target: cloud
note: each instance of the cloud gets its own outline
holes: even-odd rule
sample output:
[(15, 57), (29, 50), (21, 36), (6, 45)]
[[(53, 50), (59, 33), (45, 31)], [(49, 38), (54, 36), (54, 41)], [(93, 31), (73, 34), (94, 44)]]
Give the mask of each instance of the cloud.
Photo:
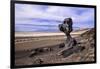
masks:
[[(25, 27), (21, 25), (23, 24), (25, 25), (25, 24), (28, 25), (26, 24), (37, 26), (35, 25), (39, 25), (39, 26), (35, 27), (34, 26), (34, 30), (36, 30), (37, 27), (38, 30), (40, 26), (41, 24), (42, 29), (48, 29), (46, 28), (47, 24), (48, 26), (51, 25), (55, 26), (54, 29), (55, 29), (55, 27), (57, 28), (57, 25), (61, 23), (62, 23), (65, 18), (70, 17), (73, 19), (74, 25), (76, 27), (84, 27), (82, 28), (87, 27), (93, 27), (94, 25), (94, 9), (92, 8), (87, 8), (79, 7), (81, 8), (77, 7), (72, 7), (56, 6), (41, 5), (37, 5), (21, 4), (15, 4), (15, 23), (17, 27), (16, 28), (17, 31), (17, 28), (20, 28), (24, 30), (24, 29), (28, 29), (27, 28), (26, 26)], [(27, 27), (29, 28), (31, 28), (27, 30), (29, 30), (33, 29), (33, 28)], [(50, 31), (50, 27), (48, 27), (49, 29)], [(17, 25), (20, 24), (21, 26)], [(44, 24), (45, 26), (43, 26)]]

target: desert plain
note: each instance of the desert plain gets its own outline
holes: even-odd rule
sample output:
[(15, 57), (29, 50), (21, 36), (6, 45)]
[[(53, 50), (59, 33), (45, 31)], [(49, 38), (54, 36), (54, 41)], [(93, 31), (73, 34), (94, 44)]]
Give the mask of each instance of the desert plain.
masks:
[[(75, 62), (79, 62), (94, 61), (95, 56), (94, 51), (95, 49), (94, 45), (95, 47), (94, 40), (95, 32), (94, 28), (90, 29), (87, 29), (75, 31), (71, 33), (71, 36), (77, 40), (76, 48), (75, 49), (76, 50), (67, 50), (69, 51), (66, 53), (70, 54), (66, 57), (61, 56), (63, 55), (58, 55), (56, 54), (64, 48), (64, 44), (66, 40), (67, 37), (66, 37), (64, 33), (60, 32), (51, 32), (53, 33), (49, 32), (15, 32), (15, 64), (16, 66), (31, 65), (45, 64), (66, 63)], [(81, 51), (78, 52), (74, 51), (77, 50), (78, 50), (77, 47), (78, 46), (83, 46), (85, 49)]]

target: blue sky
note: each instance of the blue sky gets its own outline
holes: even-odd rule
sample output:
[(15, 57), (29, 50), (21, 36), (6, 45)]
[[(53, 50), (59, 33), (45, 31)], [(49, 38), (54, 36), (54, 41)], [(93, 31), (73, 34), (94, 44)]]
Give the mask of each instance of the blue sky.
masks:
[(75, 29), (78, 28), (90, 28), (94, 27), (94, 8), (89, 8), (75, 7), (71, 7), (57, 6), (41, 5), (24, 4), (23, 4), (15, 4), (15, 31), (22, 31), (26, 32), (24, 31), (28, 32), (26, 31), (41, 32), (52, 32), (59, 31), (58, 26), (58, 24), (61, 24), (65, 18), (67, 18), (71, 17), (73, 20), (73, 26)]

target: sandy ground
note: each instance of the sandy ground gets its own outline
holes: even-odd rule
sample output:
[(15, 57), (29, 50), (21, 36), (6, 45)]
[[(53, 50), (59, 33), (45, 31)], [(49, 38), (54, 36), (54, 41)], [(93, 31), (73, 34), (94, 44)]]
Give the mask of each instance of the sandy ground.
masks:
[[(49, 36), (62, 35), (66, 35), (64, 33), (60, 32), (15, 32), (15, 37), (34, 37), (45, 36)], [(83, 30), (75, 32), (72, 32), (71, 35), (77, 34), (81, 34), (87, 31), (88, 29), (87, 30)]]
[[(86, 34), (85, 37), (88, 37), (86, 38), (82, 37), (84, 36), (80, 37), (82, 36), (79, 36), (88, 30), (83, 30), (85, 31), (81, 31), (73, 32), (71, 33), (72, 37), (73, 37), (79, 42), (81, 43), (77, 45), (80, 45), (86, 47), (86, 48), (83, 52), (79, 53), (75, 54), (77, 53), (75, 53), (71, 55), (66, 58), (61, 57), (63, 56), (58, 56), (57, 53), (64, 48), (59, 48), (60, 45), (65, 42), (66, 37), (65, 36), (63, 33), (40, 33), (40, 31), (37, 35), (37, 33), (27, 33), (23, 32), (25, 33), (20, 32), (19, 34), (18, 31), (15, 35), (15, 40), (16, 38), (15, 43), (15, 64), (16, 66), (23, 65), (28, 65), (43, 64), (61, 63), (75, 62), (88, 61), (94, 61), (94, 58), (93, 60), (94, 54), (94, 48), (90, 48), (89, 45), (90, 47), (90, 42), (88, 40), (90, 39), (86, 39), (91, 37), (87, 36)], [(35, 52), (32, 50), (37, 49), (39, 48), (42, 49), (46, 49), (44, 48), (49, 49), (50, 47), (50, 50), (42, 51), (34, 55), (30, 57), (30, 55), (32, 55), (32, 51)], [(92, 55), (92, 59), (90, 59), (91, 57)], [(88, 56), (89, 54), (90, 56), (89, 55), (89, 59)]]
[[(51, 46), (59, 44), (64, 42), (66, 37), (64, 34), (65, 33), (59, 33), (61, 32), (55, 33), (44, 33), (36, 32), (38, 33), (34, 32), (35, 33), (29, 32), (30, 33), (24, 32), (19, 32), (15, 33), (15, 50), (18, 51), (25, 50), (29, 50), (35, 48), (43, 47), (47, 46)], [(83, 33), (87, 31), (88, 30), (85, 30), (81, 31), (73, 32), (71, 33), (72, 37), (76, 37)]]

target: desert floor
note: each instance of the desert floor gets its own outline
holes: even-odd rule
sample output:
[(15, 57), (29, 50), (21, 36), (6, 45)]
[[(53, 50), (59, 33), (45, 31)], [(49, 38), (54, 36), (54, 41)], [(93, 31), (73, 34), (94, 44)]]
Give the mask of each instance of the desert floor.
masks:
[[(29, 32), (30, 33), (26, 32), (16, 32), (15, 35), (15, 64), (16, 66), (25, 65), (29, 65), (44, 64), (60, 63), (76, 62), (94, 61), (94, 48), (89, 47), (91, 46), (91, 45), (89, 41), (90, 40), (92, 40), (92, 44), (93, 43), (93, 39), (91, 38), (92, 36), (90, 38), (90, 34), (87, 34), (88, 31), (91, 31), (89, 30), (84, 30), (80, 31), (74, 32), (71, 33), (72, 37), (76, 39), (78, 43), (77, 46), (84, 46), (85, 48), (86, 49), (81, 52), (73, 53), (71, 51), (71, 54), (69, 50), (68, 52), (72, 55), (68, 55), (66, 58), (62, 56), (57, 55), (58, 52), (64, 48), (64, 47), (59, 48), (61, 47), (59, 46), (63, 46), (64, 42), (65, 44), (66, 37), (63, 33), (57, 32), (59, 33), (43, 33), (37, 32), (39, 33), (33, 32), (35, 33)], [(89, 39), (88, 38), (84, 38), (87, 37), (89, 37)], [(84, 34), (85, 32), (86, 34)], [(85, 35), (82, 35), (83, 34)], [(91, 56), (88, 56), (89, 55)]]

